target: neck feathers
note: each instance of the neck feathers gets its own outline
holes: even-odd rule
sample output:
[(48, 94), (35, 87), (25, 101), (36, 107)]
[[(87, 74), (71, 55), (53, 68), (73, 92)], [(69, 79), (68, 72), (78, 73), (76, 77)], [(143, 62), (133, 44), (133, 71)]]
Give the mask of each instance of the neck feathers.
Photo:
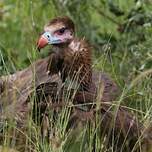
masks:
[(60, 54), (60, 55), (63, 60), (63, 64), (62, 69), (64, 74), (64, 78), (66, 77), (70, 77), (70, 79), (75, 79), (75, 76), (77, 76), (76, 80), (77, 80), (83, 90), (85, 90), (89, 89), (89, 85), (91, 84), (92, 80), (92, 59), (91, 61), (92, 56), (91, 52), (91, 48), (88, 44), (84, 39), (78, 39), (74, 38), (68, 45), (58, 45), (56, 49), (57, 53)]

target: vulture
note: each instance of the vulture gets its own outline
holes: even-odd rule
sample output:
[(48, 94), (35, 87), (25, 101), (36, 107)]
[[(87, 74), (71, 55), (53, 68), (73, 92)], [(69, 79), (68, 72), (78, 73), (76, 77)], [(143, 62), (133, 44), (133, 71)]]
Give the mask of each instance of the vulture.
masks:
[[(52, 46), (50, 55), (48, 61), (48, 65), (46, 70), (50, 76), (57, 74), (60, 76), (63, 83), (69, 78), (71, 82), (75, 81), (79, 86), (79, 87), (73, 99), (73, 103), (79, 103), (77, 104), (86, 103), (92, 103), (90, 104), (85, 104), (88, 106), (84, 108), (78, 107), (73, 107), (72, 113), (70, 117), (70, 124), (75, 124), (77, 120), (85, 122), (92, 120), (96, 121), (96, 114), (99, 113), (102, 121), (101, 126), (101, 130), (105, 131), (108, 136), (112, 137), (113, 133), (115, 133), (116, 137), (121, 136), (117, 143), (119, 148), (120, 147), (120, 151), (123, 151), (119, 145), (119, 141), (123, 148), (125, 140), (129, 141), (129, 146), (132, 150), (138, 139), (138, 135), (141, 135), (141, 130), (142, 126), (133, 115), (129, 113), (127, 109), (120, 106), (117, 111), (115, 116), (111, 107), (112, 103), (103, 103), (106, 102), (110, 102), (114, 101), (118, 96), (119, 98), (120, 91), (118, 87), (114, 81), (106, 74), (102, 72), (93, 70), (92, 67), (92, 48), (87, 42), (84, 38), (77, 38), (75, 35), (75, 27), (73, 21), (68, 17), (59, 17), (52, 19), (49, 23), (44, 26), (44, 30), (37, 41), (37, 45), (38, 51), (48, 45)], [(57, 93), (56, 87), (56, 83), (41, 84), (36, 90), (36, 95), (37, 93), (43, 102), (44, 100), (42, 99), (43, 95), (45, 100), (48, 94), (52, 96)], [(54, 109), (57, 107), (61, 107), (66, 104), (63, 101), (58, 103), (52, 104), (49, 106)], [(100, 107), (94, 108), (94, 101), (101, 101), (99, 105)], [(44, 107), (44, 112), (48, 104), (42, 103), (42, 105), (40, 100), (40, 106)], [(114, 117), (115, 119), (114, 127), (111, 126)], [(41, 87), (43, 89), (41, 92)], [(55, 90), (53, 94), (51, 93)], [(62, 88), (62, 90), (66, 88)]]
[(74, 32), (75, 30), (73, 21), (67, 17), (59, 17), (50, 21), (44, 28), (44, 32), (38, 41), (38, 49), (40, 49), (44, 47), (44, 46), (48, 44), (52, 44), (53, 46), (52, 51), (53, 49), (53, 53), (51, 54), (49, 62), (48, 67), (49, 74), (54, 74), (59, 72), (60, 70), (63, 83), (66, 79), (68, 77), (72, 80), (78, 81), (78, 82), (82, 88), (82, 89), (87, 90), (88, 87), (89, 89), (89, 85), (91, 82), (92, 69), (91, 66), (91, 50), (88, 44), (89, 43), (86, 43), (84, 39), (79, 39), (74, 37)]
[(94, 97), (93, 95), (98, 93), (101, 94), (101, 100), (104, 101), (111, 101), (115, 99), (115, 95), (120, 91), (117, 90), (119, 90), (116, 84), (105, 74), (101, 72), (93, 71), (92, 68), (92, 48), (87, 42), (84, 38), (77, 38), (75, 35), (75, 26), (73, 21), (68, 17), (57, 17), (53, 19), (50, 22), (44, 26), (44, 30), (40, 36), (37, 42), (37, 47), (39, 51), (43, 48), (48, 45), (52, 45), (51, 52), (49, 57), (48, 64), (46, 71), (47, 71), (49, 75), (60, 74), (62, 82), (65, 82), (66, 79), (69, 78), (71, 82), (77, 82), (75, 83), (79, 85), (79, 91), (75, 99), (75, 100), (79, 100), (79, 103), (86, 102), (92, 102)]

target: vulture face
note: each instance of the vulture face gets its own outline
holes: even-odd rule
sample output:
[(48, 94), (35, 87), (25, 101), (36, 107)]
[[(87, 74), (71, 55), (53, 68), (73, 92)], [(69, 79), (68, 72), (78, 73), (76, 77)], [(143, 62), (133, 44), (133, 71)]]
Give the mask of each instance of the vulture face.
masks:
[(72, 20), (67, 17), (59, 17), (54, 19), (53, 19), (44, 27), (44, 31), (42, 35), (40, 37), (37, 43), (37, 46), (39, 50), (49, 44), (55, 45), (68, 43), (73, 39), (74, 33), (74, 24)]

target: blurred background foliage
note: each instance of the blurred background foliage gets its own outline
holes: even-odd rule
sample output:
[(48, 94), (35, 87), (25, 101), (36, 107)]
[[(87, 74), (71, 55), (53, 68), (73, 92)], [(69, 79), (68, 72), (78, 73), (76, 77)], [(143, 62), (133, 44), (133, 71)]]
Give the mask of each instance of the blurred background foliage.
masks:
[[(130, 0), (126, 1), (122, 0), (92, 0), (94, 1), (86, 0), (41, 0), (0, 0), (0, 75), (11, 73), (24, 68), (32, 62), (37, 59), (39, 55), (36, 51), (35, 46), (38, 35), (42, 30), (44, 25), (53, 17), (66, 15), (72, 18), (76, 25), (77, 36), (84, 37), (88, 40), (93, 47), (94, 65), (96, 68), (110, 73), (117, 81), (119, 85), (123, 87), (125, 83), (127, 83), (141, 72), (152, 67), (152, 0)], [(44, 51), (40, 56), (44, 56)]]

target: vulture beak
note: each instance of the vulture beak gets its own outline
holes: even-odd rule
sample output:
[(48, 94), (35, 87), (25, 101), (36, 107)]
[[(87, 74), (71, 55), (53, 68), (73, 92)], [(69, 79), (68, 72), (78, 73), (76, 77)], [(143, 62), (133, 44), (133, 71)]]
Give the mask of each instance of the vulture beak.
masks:
[(47, 45), (48, 45), (48, 39), (43, 35), (41, 35), (37, 42), (37, 48), (39, 51)]
[(37, 48), (40, 52), (40, 49), (45, 47), (46, 45), (51, 44), (58, 44), (62, 42), (62, 40), (56, 37), (51, 35), (49, 32), (46, 32), (42, 34), (37, 42)]

